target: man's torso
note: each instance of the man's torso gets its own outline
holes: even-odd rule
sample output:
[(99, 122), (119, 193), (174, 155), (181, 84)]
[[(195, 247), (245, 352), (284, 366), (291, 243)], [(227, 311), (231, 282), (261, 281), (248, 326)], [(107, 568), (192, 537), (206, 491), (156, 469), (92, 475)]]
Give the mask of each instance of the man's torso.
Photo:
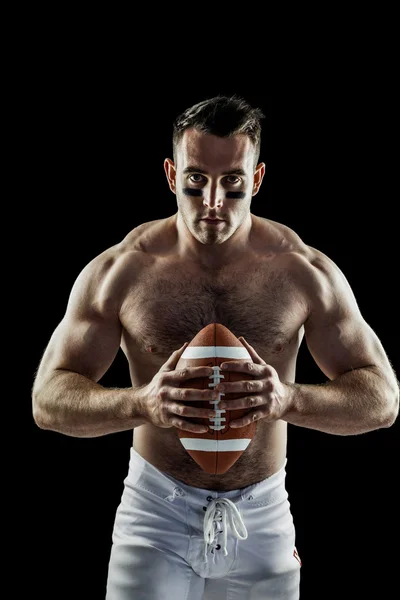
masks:
[[(133, 387), (147, 384), (170, 355), (209, 323), (221, 323), (238, 336), (244, 336), (266, 362), (274, 367), (282, 381), (294, 382), (297, 355), (303, 336), (303, 325), (307, 317), (307, 303), (301, 285), (293, 245), (279, 235), (280, 242), (266, 247), (255, 242), (244, 256), (220, 268), (207, 268), (167, 250), (168, 242), (157, 243), (157, 237), (162, 229), (160, 220), (160, 229), (154, 228), (153, 236), (148, 231), (145, 239), (140, 234), (132, 241), (135, 251), (125, 260), (120, 318), (123, 328), (121, 346), (128, 360)], [(158, 469), (189, 485), (202, 488), (226, 491), (253, 484), (271, 475), (281, 467), (285, 459), (287, 424), (281, 420), (271, 423), (260, 420), (257, 424), (257, 432), (249, 447), (226, 474), (217, 476), (204, 473), (184, 449), (174, 428), (162, 429), (147, 423), (134, 429), (134, 449)], [(262, 234), (262, 218), (257, 229)]]

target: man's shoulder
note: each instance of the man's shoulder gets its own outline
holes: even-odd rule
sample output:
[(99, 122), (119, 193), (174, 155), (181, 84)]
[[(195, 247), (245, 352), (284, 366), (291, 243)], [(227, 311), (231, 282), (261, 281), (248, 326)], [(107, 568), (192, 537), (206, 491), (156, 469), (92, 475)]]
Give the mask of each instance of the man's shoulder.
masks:
[(128, 232), (125, 237), (115, 244), (107, 248), (91, 260), (87, 267), (91, 270), (95, 271), (99, 274), (122, 269), (134, 266), (140, 268), (142, 262), (154, 252), (155, 253), (158, 245), (165, 239), (168, 229), (169, 218), (165, 218), (146, 222), (139, 224)]
[(285, 224), (269, 219), (259, 219), (259, 225), (261, 234), (260, 238), (265, 241), (265, 249), (266, 253), (271, 252), (276, 258), (280, 264), (292, 272), (300, 274), (303, 277), (309, 276), (311, 282), (326, 277), (334, 276), (339, 270), (333, 260), (322, 251), (310, 245), (302, 238), (300, 234), (290, 227)]
[(115, 244), (108, 247), (94, 257), (83, 267), (76, 280), (75, 287), (80, 289), (87, 298), (100, 305), (105, 306), (118, 304), (123, 298), (128, 286), (132, 287), (145, 269), (149, 268), (155, 259), (158, 240), (161, 240), (166, 230), (166, 218), (154, 221), (146, 222), (135, 227), (121, 240)]
[(294, 229), (283, 223), (262, 217), (255, 217), (255, 223), (257, 230), (257, 238), (260, 244), (264, 246), (266, 251), (270, 252), (278, 257), (289, 260), (295, 260), (301, 258), (305, 260), (312, 260), (314, 249), (310, 247)]

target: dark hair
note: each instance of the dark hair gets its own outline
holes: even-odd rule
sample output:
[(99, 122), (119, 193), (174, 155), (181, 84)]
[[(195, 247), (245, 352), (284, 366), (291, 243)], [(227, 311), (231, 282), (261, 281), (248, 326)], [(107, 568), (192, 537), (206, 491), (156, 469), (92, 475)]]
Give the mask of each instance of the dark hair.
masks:
[(260, 155), (261, 135), (261, 121), (265, 116), (260, 108), (253, 108), (248, 102), (238, 95), (226, 96), (218, 95), (196, 104), (187, 109), (174, 120), (173, 127), (173, 146), (174, 158), (176, 162), (176, 146), (182, 138), (185, 130), (192, 127), (201, 132), (223, 137), (233, 136), (239, 134), (245, 134), (249, 136), (254, 145), (255, 151), (255, 166)]

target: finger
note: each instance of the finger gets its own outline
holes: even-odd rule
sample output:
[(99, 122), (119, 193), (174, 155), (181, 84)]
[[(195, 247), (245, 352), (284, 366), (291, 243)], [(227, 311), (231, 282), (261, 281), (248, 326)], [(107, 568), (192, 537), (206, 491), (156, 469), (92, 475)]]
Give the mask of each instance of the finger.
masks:
[(218, 393), (229, 394), (235, 393), (237, 394), (239, 393), (243, 395), (259, 392), (263, 390), (265, 384), (262, 380), (256, 379), (251, 379), (249, 380), (244, 380), (229, 382), (228, 381), (223, 383), (217, 384), (216, 388), (215, 388)]
[(179, 429), (196, 433), (205, 433), (208, 431), (208, 427), (183, 420), (185, 419), (174, 418), (172, 421), (172, 425), (178, 429)]
[(169, 407), (169, 411), (179, 416), (184, 417), (192, 417), (205, 419), (216, 418), (216, 411), (211, 408), (194, 408), (193, 406), (176, 403), (170, 403)]
[(174, 370), (181, 356), (189, 343), (190, 342), (185, 342), (183, 346), (180, 348), (174, 351), (171, 355), (163, 365), (160, 370), (165, 371), (167, 371)]
[(188, 401), (190, 402), (195, 401), (203, 402), (204, 401), (209, 401), (218, 399), (219, 395), (215, 390), (209, 389), (182, 388), (176, 388), (172, 387), (170, 390), (169, 395), (171, 399), (178, 400), (183, 402)]
[(177, 370), (174, 375), (177, 381), (183, 382), (187, 381), (191, 379), (204, 378), (211, 377), (213, 374), (213, 368), (206, 366), (199, 366), (197, 367), (187, 367)]
[(263, 405), (265, 404), (265, 400), (260, 396), (249, 396), (231, 400), (223, 401), (219, 404), (218, 408), (225, 409), (229, 411), (238, 410), (248, 409)]
[(244, 360), (246, 361), (238, 360), (233, 361), (229, 361), (221, 363), (222, 372), (227, 371), (233, 371), (246, 373), (250, 373), (254, 377), (260, 376), (262, 372), (260, 367), (265, 365), (265, 362), (263, 365), (255, 363), (254, 361)]
[(240, 419), (235, 420), (230, 422), (229, 425), (230, 427), (235, 428), (245, 427), (251, 423), (261, 419), (264, 415), (261, 413), (256, 412), (252, 411), (251, 413)]

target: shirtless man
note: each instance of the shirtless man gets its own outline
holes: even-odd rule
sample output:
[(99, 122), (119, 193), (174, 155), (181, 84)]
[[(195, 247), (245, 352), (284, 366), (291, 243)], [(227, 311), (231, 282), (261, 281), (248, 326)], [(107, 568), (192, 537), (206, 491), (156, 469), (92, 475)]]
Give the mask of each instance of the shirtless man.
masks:
[[(188, 109), (174, 123), (173, 157), (164, 163), (168, 183), (178, 202), (176, 215), (145, 223), (133, 229), (122, 241), (94, 258), (82, 271), (73, 286), (65, 316), (52, 335), (39, 366), (33, 388), (33, 413), (37, 426), (72, 436), (91, 437), (134, 429), (129, 470), (115, 520), (107, 586), (107, 600), (194, 600), (299, 598), (300, 560), (296, 552), (294, 528), (285, 487), (286, 443), (287, 423), (339, 435), (357, 434), (391, 426), (398, 415), (399, 385), (382, 344), (363, 318), (344, 274), (326, 255), (306, 244), (287, 226), (250, 213), (251, 200), (262, 184), (266, 165), (259, 161), (262, 113), (239, 98), (216, 97)], [(231, 400), (230, 409), (251, 408), (251, 414), (237, 423), (239, 427), (257, 419), (257, 433), (249, 447), (226, 474), (215, 476), (203, 472), (180, 443), (176, 430), (201, 431), (201, 426), (190, 423), (190, 417), (209, 417), (209, 410), (191, 408), (191, 401), (216, 399), (215, 391), (181, 390), (181, 383), (210, 373), (208, 368), (174, 369), (187, 343), (208, 323), (220, 322), (242, 339), (252, 358), (252, 381), (225, 383), (225, 392), (241, 393), (241, 399)], [(303, 336), (315, 361), (328, 380), (324, 385), (295, 384), (296, 359)], [(106, 389), (99, 382), (113, 362), (120, 346), (128, 359), (132, 386), (126, 389)], [(231, 364), (231, 368), (247, 373), (248, 362)]]

